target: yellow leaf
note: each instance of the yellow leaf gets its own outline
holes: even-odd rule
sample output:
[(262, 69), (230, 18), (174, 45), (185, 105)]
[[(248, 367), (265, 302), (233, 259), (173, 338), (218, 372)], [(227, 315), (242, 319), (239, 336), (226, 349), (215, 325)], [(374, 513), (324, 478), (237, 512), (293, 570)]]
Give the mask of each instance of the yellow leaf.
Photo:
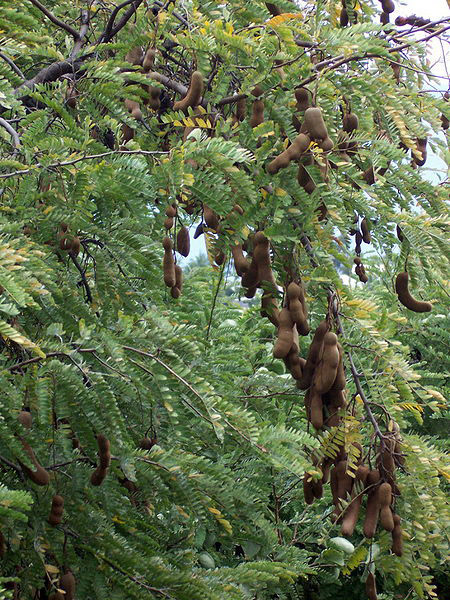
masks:
[(208, 507), (208, 510), (212, 513), (216, 515), (221, 515), (222, 513), (218, 510), (217, 509), (212, 507)]
[(283, 13), (283, 14), (273, 17), (267, 21), (267, 25), (274, 27), (276, 27), (287, 21), (291, 19), (302, 19), (303, 15), (300, 13)]
[(116, 515), (113, 518), (112, 516), (112, 521), (113, 521), (119, 524), (123, 524), (126, 522), (122, 520)]
[(59, 573), (59, 568), (53, 565), (47, 564), (45, 564), (45, 569), (48, 573), (55, 574)]
[(227, 532), (227, 533), (232, 534), (232, 527), (228, 520), (224, 519), (217, 519), (218, 521), (223, 527)]

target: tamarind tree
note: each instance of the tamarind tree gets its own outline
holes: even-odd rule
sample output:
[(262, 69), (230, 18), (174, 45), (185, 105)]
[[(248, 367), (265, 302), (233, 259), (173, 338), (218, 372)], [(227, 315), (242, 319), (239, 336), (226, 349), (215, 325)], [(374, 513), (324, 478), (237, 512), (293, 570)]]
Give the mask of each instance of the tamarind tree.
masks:
[[(429, 43), (449, 44), (450, 18), (437, 19), (403, 14), (400, 3), (390, 0), (207, 1), (105, 0), (0, 0), (0, 599), (170, 598), (180, 600), (336, 598), (445, 598), (449, 593), (444, 564), (448, 553), (448, 404), (448, 178), (438, 165), (448, 163), (449, 76), (428, 59)], [(209, 266), (189, 263), (191, 238), (204, 236)]]

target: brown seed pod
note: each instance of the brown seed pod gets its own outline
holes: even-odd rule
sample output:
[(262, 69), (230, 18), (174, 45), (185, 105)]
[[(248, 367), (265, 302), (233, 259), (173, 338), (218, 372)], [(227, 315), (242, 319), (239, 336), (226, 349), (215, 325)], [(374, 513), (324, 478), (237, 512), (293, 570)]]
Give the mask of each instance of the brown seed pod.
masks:
[(310, 104), (310, 92), (307, 88), (302, 87), (295, 89), (294, 94), (295, 94), (295, 98), (297, 102), (296, 106), (297, 110), (305, 111), (309, 108)]
[(224, 262), (226, 258), (226, 256), (222, 249), (218, 249), (220, 250), (217, 250), (214, 258), (214, 262), (219, 266), (221, 266)]
[(241, 122), (245, 119), (246, 115), (246, 102), (247, 104), (246, 98), (240, 98), (236, 103), (236, 112), (233, 116), (233, 123)]
[(309, 397), (310, 413), (310, 421), (313, 426), (317, 430), (323, 429), (323, 406), (322, 397), (320, 393), (319, 394), (313, 386), (310, 391)]
[(335, 380), (337, 375), (337, 370), (339, 365), (340, 357), (337, 342), (337, 337), (335, 333), (331, 332), (327, 332), (323, 339), (323, 345), (319, 356), (319, 360), (314, 372), (313, 381), (313, 387), (319, 394), (323, 394), (329, 391)]
[(71, 249), (71, 239), (70, 235), (68, 235), (64, 234), (60, 236), (59, 247), (61, 250), (68, 251)]
[(403, 553), (403, 540), (401, 524), (401, 519), (398, 514), (393, 514), (394, 527), (392, 531), (392, 552), (398, 556), (401, 557)]
[[(175, 285), (173, 289), (172, 287), (172, 291), (174, 289), (178, 290), (178, 294), (178, 298), (181, 293), (181, 292), (183, 285), (183, 272), (180, 266), (176, 264), (175, 267)], [(175, 299), (174, 293), (176, 294), (177, 292), (175, 292), (171, 294)]]
[(145, 437), (140, 440), (139, 444), (139, 448), (146, 450), (150, 450), (156, 443), (157, 445), (157, 440), (158, 439), (154, 438)]
[(382, 0), (382, 7), (384, 12), (388, 14), (389, 14), (395, 11), (395, 5), (393, 0)]
[(53, 527), (60, 524), (62, 520), (62, 516), (64, 511), (64, 498), (59, 495), (53, 495), (50, 513), (48, 520), (49, 524)]
[(318, 499), (322, 498), (323, 494), (323, 484), (321, 479), (319, 480), (314, 480), (313, 478), (312, 483), (312, 488), (313, 494), (316, 499)]
[(409, 277), (406, 271), (398, 274), (396, 279), (395, 286), (396, 292), (398, 296), (399, 301), (407, 308), (412, 311), (421, 313), (424, 312), (429, 312), (433, 309), (431, 303), (427, 302), (419, 301), (412, 297), (409, 291), (408, 284)]
[(177, 214), (177, 209), (175, 205), (168, 205), (165, 211), (166, 216), (169, 217), (175, 217)]
[(251, 92), (252, 95), (257, 98), (261, 96), (263, 93), (264, 92), (262, 87), (258, 84), (253, 88), (253, 89)]
[(306, 389), (310, 387), (315, 367), (319, 359), (320, 352), (322, 348), (324, 337), (329, 328), (327, 321), (323, 320), (319, 325), (316, 330), (311, 344), (309, 349), (308, 354), (303, 372), (303, 377), (296, 385), (301, 389)]
[(257, 99), (252, 104), (252, 114), (250, 120), (250, 125), (253, 129), (264, 122), (264, 101)]
[(375, 184), (375, 173), (372, 165), (371, 165), (363, 172), (362, 176), (365, 181), (368, 185), (372, 185)]
[(143, 116), (140, 106), (138, 102), (132, 100), (126, 99), (125, 101), (125, 105), (128, 111), (131, 115), (131, 116), (137, 120), (142, 120)]
[(149, 72), (152, 68), (153, 70), (156, 54), (156, 49), (154, 48), (148, 48), (145, 54), (144, 59), (142, 64), (144, 72)]
[(356, 114), (350, 112), (350, 113), (345, 114), (344, 118), (343, 119), (343, 130), (348, 133), (352, 133), (354, 130), (358, 129), (359, 124), (359, 120)]
[(370, 244), (371, 242), (371, 235), (369, 230), (368, 223), (366, 218), (363, 218), (361, 222), (361, 230), (363, 238), (363, 240), (366, 244)]
[[(449, 129), (449, 125), (450, 123), (448, 118), (443, 114), (442, 113), (441, 118), (442, 127), (445, 131)], [(449, 92), (445, 92), (443, 96), (444, 100), (447, 101), (450, 99), (450, 94)]]
[(78, 236), (74, 236), (71, 241), (69, 254), (74, 257), (77, 257), (80, 251), (81, 246), (81, 242), (79, 237)]
[(269, 163), (267, 167), (267, 172), (270, 174), (276, 174), (281, 169), (287, 167), (292, 160), (298, 160), (301, 156), (308, 148), (310, 144), (310, 139), (306, 134), (300, 133), (294, 140), (290, 146)]
[[(360, 489), (358, 493), (355, 489), (352, 489), (351, 502), (345, 510), (342, 521), (341, 532), (343, 536), (351, 536), (353, 533), (356, 526), (363, 497)], [(364, 465), (360, 465), (355, 474), (355, 482), (360, 482), (365, 484), (369, 471), (368, 467)]]
[(342, 347), (340, 343), (337, 344), (339, 359), (337, 370), (336, 377), (329, 391), (332, 392), (336, 392), (344, 390), (346, 385), (346, 380), (344, 368), (343, 355), (343, 351)]
[(175, 286), (176, 281), (175, 266), (173, 254), (172, 249), (173, 247), (172, 242), (169, 237), (165, 237), (163, 241), (163, 246), (165, 251), (163, 261), (164, 282), (166, 286), (171, 288)]
[(262, 295), (261, 302), (261, 309), (260, 313), (263, 318), (268, 318), (275, 327), (279, 327), (279, 309), (277, 301), (270, 292), (266, 292)]
[(421, 159), (418, 158), (414, 152), (413, 154), (413, 162), (418, 166), (423, 166), (425, 163), (427, 159), (427, 138), (422, 138), (424, 139), (417, 139), (417, 151), (421, 153), (422, 157)]
[(342, 518), (340, 504), (340, 499), (345, 500), (352, 491), (353, 479), (347, 472), (347, 460), (340, 460), (331, 472), (331, 485), (333, 500), (336, 509), (333, 512), (335, 522), (340, 522)]
[(133, 65), (137, 66), (142, 64), (143, 54), (142, 49), (140, 46), (136, 46), (138, 47), (131, 48), (127, 53), (125, 56), (125, 60), (129, 62)]
[(305, 308), (304, 293), (302, 287), (295, 282), (291, 282), (287, 289), (287, 297), (292, 319), (297, 326), (298, 332), (302, 335), (307, 335), (310, 329), (305, 315), (304, 306)]
[(366, 485), (368, 489), (368, 495), (365, 518), (363, 528), (364, 536), (371, 539), (375, 534), (378, 522), (380, 509), (380, 504), (378, 484), (380, 480), (380, 474), (377, 468), (369, 472), (366, 481)]
[(365, 587), (368, 600), (377, 600), (376, 582), (374, 574), (370, 573), (369, 573), (366, 580)]
[(303, 479), (303, 489), (305, 501), (308, 505), (312, 504), (314, 501), (314, 496), (312, 483), (311, 476), (307, 473), (305, 473)]
[(110, 447), (110, 443), (108, 439), (102, 434), (98, 434), (97, 437), (98, 450), (99, 460), (99, 464), (96, 469), (92, 474), (90, 480), (92, 485), (97, 486), (101, 485), (105, 478), (107, 474), (110, 464), (111, 460)]
[(276, 282), (271, 268), (270, 249), (270, 243), (266, 236), (261, 232), (257, 232), (254, 237), (253, 260), (257, 265), (258, 269), (258, 274), (259, 288), (262, 282), (266, 282), (276, 287)]
[(199, 223), (199, 224), (196, 229), (194, 233), (194, 239), (196, 239), (199, 237), (204, 233), (203, 224), (204, 223)]
[(284, 360), (287, 368), (290, 372), (292, 376), (296, 381), (302, 378), (303, 368), (306, 361), (302, 357), (298, 356), (298, 351), (291, 348), (288, 354)]
[(209, 229), (215, 230), (216, 232), (219, 226), (219, 218), (217, 214), (208, 206), (205, 204), (203, 204), (203, 214), (204, 220)]
[(41, 466), (36, 457), (31, 447), (28, 443), (21, 439), (22, 446), (23, 446), (25, 451), (28, 455), (31, 461), (36, 468), (35, 472), (19, 461), (24, 472), (35, 484), (42, 486), (48, 485), (50, 478), (49, 473)]
[(332, 150), (334, 146), (334, 144), (332, 140), (328, 137), (323, 140), (324, 141), (319, 142), (319, 146), (324, 152), (328, 152)]
[(238, 276), (242, 277), (244, 273), (248, 271), (250, 264), (244, 255), (242, 248), (242, 244), (236, 244), (232, 246), (231, 251), (233, 259), (236, 272)]
[(294, 325), (288, 308), (283, 308), (279, 314), (279, 318), (278, 337), (273, 349), (273, 356), (276, 358), (283, 358), (287, 356), (292, 346), (294, 338), (293, 327)]
[(311, 137), (316, 140), (324, 140), (328, 137), (328, 133), (323, 117), (321, 109), (317, 107), (309, 107), (305, 112), (304, 119), (304, 123), (307, 130)]
[(343, 7), (340, 13), (340, 26), (342, 27), (346, 27), (349, 23), (349, 19), (347, 11), (345, 7)]
[(177, 250), (182, 256), (187, 257), (190, 251), (190, 243), (189, 230), (185, 225), (178, 230), (176, 241), (176, 246)]
[(379, 490), (380, 512), (380, 522), (383, 528), (387, 531), (392, 532), (394, 528), (394, 524), (392, 512), (391, 508), (392, 496), (392, 489), (390, 484), (385, 482), (380, 485)]
[(18, 417), (19, 422), (27, 429), (31, 429), (32, 425), (32, 416), (30, 411), (28, 410), (23, 410), (19, 412)]
[(191, 76), (189, 88), (185, 97), (181, 100), (175, 103), (173, 107), (174, 111), (181, 111), (186, 112), (189, 106), (193, 108), (199, 105), (203, 92), (204, 85), (203, 78), (202, 74), (198, 71), (194, 71)]
[(365, 271), (364, 265), (361, 263), (355, 267), (355, 272), (358, 276), (360, 281), (364, 283), (367, 283), (368, 279), (368, 277)]
[(161, 103), (160, 97), (161, 95), (161, 89), (155, 86), (149, 85), (147, 89), (148, 89), (148, 93), (149, 95), (147, 101), (148, 106), (152, 109), (155, 110), (159, 110)]
[[(297, 179), (298, 183), (302, 186), (307, 193), (310, 194), (315, 190), (316, 185), (307, 171), (303, 163), (304, 161), (300, 161), (298, 166)], [(308, 157), (305, 164), (310, 165), (312, 164), (312, 157)]]
[(383, 12), (380, 15), (380, 23), (383, 25), (385, 25), (390, 22), (390, 20), (389, 13)]
[(398, 224), (396, 227), (396, 233), (398, 238), (400, 242), (403, 242), (404, 240), (404, 236), (402, 230)]
[(65, 592), (64, 598), (67, 600), (74, 600), (75, 596), (76, 582), (75, 578), (73, 574), (70, 570), (67, 570), (65, 574), (60, 577), (59, 585), (61, 589)]

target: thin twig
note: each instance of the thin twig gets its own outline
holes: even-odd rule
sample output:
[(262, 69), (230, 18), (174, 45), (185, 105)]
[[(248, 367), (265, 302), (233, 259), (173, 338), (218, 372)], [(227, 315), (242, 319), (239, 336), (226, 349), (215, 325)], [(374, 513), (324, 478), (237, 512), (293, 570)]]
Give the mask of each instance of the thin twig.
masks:
[(223, 277), (226, 261), (224, 261), (216, 288), (215, 294), (213, 299), (213, 303), (211, 309), (210, 315), (207, 327), (206, 338), (206, 340), (208, 340), (214, 312), (217, 300), (218, 295)]
[(25, 80), (25, 76), (17, 65), (6, 55), (2, 52), (0, 52), (0, 58), (5, 61), (18, 76)]
[(22, 473), (22, 471), (20, 467), (12, 462), (8, 459), (0, 455), (0, 462), (2, 462), (8, 466), (9, 467), (15, 470), (19, 473)]
[(90, 304), (91, 304), (93, 300), (92, 295), (89, 284), (87, 280), (85, 272), (77, 259), (73, 254), (69, 253), (69, 256), (79, 272), (81, 277), (82, 284), (86, 292), (87, 299)]
[(19, 136), (13, 127), (4, 119), (0, 117), (0, 126), (2, 127), (11, 135), (14, 148), (18, 149), (21, 145)]
[(59, 19), (52, 13), (38, 0), (29, 0), (32, 4), (47, 16), (47, 18), (57, 26), (63, 29), (67, 32), (74, 37), (76, 42), (79, 38), (79, 34), (76, 30), (66, 23)]

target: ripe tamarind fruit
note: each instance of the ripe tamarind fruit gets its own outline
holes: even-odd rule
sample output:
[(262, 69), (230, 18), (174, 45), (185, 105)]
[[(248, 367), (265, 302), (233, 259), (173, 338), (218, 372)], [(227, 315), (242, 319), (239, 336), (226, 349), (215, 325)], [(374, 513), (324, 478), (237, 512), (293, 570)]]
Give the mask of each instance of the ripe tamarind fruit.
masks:
[(152, 109), (155, 110), (159, 110), (161, 103), (160, 97), (161, 95), (161, 89), (155, 86), (149, 85), (147, 89), (149, 94), (147, 101), (147, 105)]
[(305, 111), (309, 108), (310, 104), (310, 91), (306, 88), (300, 87), (294, 90), (296, 102), (296, 108), (301, 111)]
[(303, 371), (302, 379), (297, 382), (297, 386), (301, 389), (306, 389), (310, 387), (315, 368), (318, 361), (320, 352), (323, 344), (323, 339), (329, 328), (327, 321), (323, 320), (316, 329), (312, 342), (309, 349), (306, 361)]
[(30, 411), (28, 410), (23, 409), (23, 410), (19, 412), (18, 417), (19, 422), (27, 429), (31, 429), (32, 425), (32, 416)]
[(382, 0), (382, 8), (385, 13), (389, 14), (395, 11), (395, 5), (393, 0)]
[(250, 120), (250, 125), (253, 129), (264, 122), (264, 101), (257, 99), (252, 103), (252, 112)]
[(368, 277), (365, 271), (364, 265), (361, 262), (357, 264), (355, 268), (355, 272), (358, 276), (360, 281), (364, 283), (367, 283), (368, 279)]
[(369, 472), (366, 481), (366, 486), (368, 494), (365, 517), (363, 528), (363, 533), (366, 538), (372, 538), (375, 534), (378, 522), (380, 510), (380, 502), (378, 490), (378, 484), (380, 480), (380, 474), (378, 469), (374, 469)]
[(391, 533), (392, 537), (392, 552), (398, 556), (401, 557), (403, 553), (403, 540), (401, 524), (401, 519), (398, 514), (393, 514), (394, 527)]
[(366, 592), (368, 599), (369, 600), (377, 600), (376, 582), (375, 577), (373, 573), (369, 573), (366, 580), (365, 587)]
[(235, 122), (241, 122), (245, 119), (246, 115), (246, 105), (247, 103), (246, 98), (242, 98), (237, 101), (236, 106), (236, 112), (234, 116)]
[(163, 247), (165, 251), (163, 260), (163, 264), (164, 282), (166, 286), (171, 288), (175, 286), (176, 280), (175, 269), (175, 265), (172, 250), (173, 247), (172, 242), (168, 236), (163, 239)]
[(331, 473), (331, 485), (333, 500), (335, 507), (332, 518), (336, 522), (340, 522), (342, 518), (340, 504), (340, 499), (344, 500), (351, 493), (353, 484), (353, 479), (347, 472), (347, 460), (339, 460)]
[(73, 574), (70, 570), (67, 570), (65, 574), (61, 576), (59, 582), (59, 586), (65, 593), (64, 598), (67, 600), (74, 600), (75, 596), (76, 582), (75, 578)]
[(48, 485), (50, 478), (48, 471), (45, 470), (38, 461), (31, 447), (28, 443), (21, 439), (20, 440), (23, 447), (28, 456), (35, 467), (34, 471), (25, 465), (20, 461), (19, 462), (24, 473), (36, 484), (42, 486)]
[(197, 238), (204, 233), (203, 225), (202, 221), (196, 228), (195, 232), (194, 233), (194, 239), (198, 239)]
[(311, 137), (316, 140), (324, 140), (328, 137), (328, 133), (323, 117), (321, 109), (317, 107), (309, 107), (305, 112), (304, 119), (304, 123), (307, 130)]
[(268, 318), (275, 327), (279, 327), (279, 309), (277, 301), (270, 292), (266, 292), (262, 295), (261, 302), (261, 308), (260, 313), (263, 318)]
[(261, 96), (264, 92), (262, 87), (258, 84), (253, 88), (253, 89), (251, 92), (252, 95), (257, 98)]
[(316, 499), (318, 499), (322, 498), (323, 494), (323, 484), (321, 479), (317, 480), (313, 479), (312, 482), (312, 488), (313, 494)]
[(186, 112), (189, 106), (193, 108), (199, 105), (203, 92), (204, 86), (203, 75), (198, 71), (194, 71), (191, 76), (190, 84), (186, 95), (183, 99), (174, 103), (173, 108), (176, 111), (181, 111)]
[(337, 343), (337, 337), (335, 333), (331, 332), (327, 332), (324, 336), (323, 341), (323, 345), (319, 356), (319, 360), (314, 372), (313, 381), (313, 387), (319, 394), (323, 394), (329, 391), (335, 380), (340, 359)]
[(380, 23), (383, 25), (385, 25), (390, 22), (390, 20), (389, 13), (387, 13), (383, 11), (380, 15)]
[(270, 244), (268, 238), (263, 234), (265, 233), (258, 231), (254, 237), (254, 246), (252, 259), (256, 262), (258, 269), (258, 275), (259, 287), (261, 286), (261, 282), (266, 281), (276, 287), (276, 282), (271, 268), (270, 249)]
[(171, 295), (174, 299), (178, 299), (180, 297), (183, 283), (183, 273), (181, 268), (179, 265), (175, 265), (175, 284), (176, 285), (171, 288)]
[(323, 428), (323, 407), (322, 396), (313, 386), (310, 391), (309, 398), (309, 419), (311, 423), (316, 430), (319, 430)]
[(139, 448), (146, 450), (150, 450), (156, 443), (157, 445), (157, 439), (155, 438), (143, 437), (139, 442)]
[(48, 520), (49, 524), (53, 527), (60, 524), (62, 520), (62, 516), (64, 511), (64, 498), (59, 495), (53, 495), (50, 513)]
[(148, 48), (145, 54), (142, 65), (143, 67), (144, 72), (147, 73), (152, 69), (153, 69), (154, 64), (156, 55), (156, 49), (154, 48)]
[(205, 204), (203, 204), (203, 214), (204, 220), (208, 228), (213, 229), (211, 230), (217, 231), (217, 230), (219, 226), (219, 218), (218, 216), (210, 207)]
[(371, 242), (371, 236), (367, 220), (366, 218), (363, 218), (361, 222), (361, 229), (363, 240), (366, 244), (370, 244)]
[[(333, 397), (334, 392), (344, 391), (346, 384), (345, 370), (344, 372), (343, 350), (341, 345), (338, 341), (337, 346), (339, 356), (339, 360), (335, 379), (329, 391)], [(331, 403), (334, 405), (334, 402)]]
[(182, 256), (187, 257), (190, 251), (190, 243), (189, 230), (186, 226), (182, 226), (179, 230), (177, 234), (176, 243), (176, 249)]
[(310, 475), (307, 473), (305, 473), (303, 479), (303, 487), (304, 497), (306, 504), (311, 505), (314, 501), (315, 496), (313, 492), (312, 480)]
[(418, 166), (423, 166), (425, 163), (427, 159), (427, 138), (419, 138), (421, 139), (417, 139), (417, 151), (421, 153), (422, 157), (421, 159), (418, 158), (414, 152), (413, 154), (413, 162)]
[[(353, 533), (357, 523), (361, 505), (362, 503), (363, 495), (361, 491), (357, 493), (355, 489), (352, 489), (351, 502), (345, 510), (342, 521), (341, 532), (343, 536), (351, 536)], [(360, 482), (365, 484), (370, 469), (365, 465), (360, 465), (355, 474), (355, 482)]]
[(344, 6), (341, 10), (340, 15), (340, 25), (341, 27), (345, 27), (348, 25), (349, 21), (348, 13), (345, 7)]
[[(447, 117), (443, 114), (441, 114), (441, 117), (442, 129), (445, 130), (445, 131), (449, 129), (449, 125), (450, 123), (448, 117)], [(447, 101), (450, 99), (450, 94), (449, 92), (445, 92), (443, 96), (444, 100)]]
[(380, 522), (383, 528), (387, 531), (392, 532), (394, 528), (394, 524), (392, 512), (391, 508), (392, 496), (392, 489), (390, 483), (385, 482), (380, 485), (378, 495), (379, 495), (380, 509)]
[(108, 439), (102, 434), (98, 434), (97, 437), (98, 450), (99, 460), (99, 464), (96, 469), (92, 474), (90, 480), (91, 484), (95, 486), (101, 485), (105, 478), (107, 474), (110, 464), (111, 460), (110, 447), (110, 443)]
[(294, 140), (290, 146), (276, 157), (275, 159), (271, 161), (267, 167), (267, 172), (270, 174), (276, 174), (281, 169), (287, 167), (292, 160), (298, 160), (301, 156), (308, 148), (310, 143), (310, 139), (306, 134), (300, 133)]
[(359, 124), (359, 120), (356, 114), (355, 114), (351, 112), (346, 114), (345, 114), (343, 118), (343, 130), (348, 133), (352, 133), (354, 130), (358, 129)]
[(128, 111), (131, 115), (131, 116), (137, 120), (142, 120), (143, 116), (139, 103), (135, 101), (127, 99), (125, 99), (125, 105)]
[(372, 165), (371, 165), (363, 172), (362, 176), (365, 181), (368, 185), (372, 185), (375, 184), (375, 173)]
[(78, 236), (74, 236), (71, 241), (70, 246), (69, 254), (74, 257), (77, 257), (80, 251), (81, 246), (81, 242), (79, 237)]
[(304, 310), (305, 305), (303, 288), (295, 282), (291, 282), (287, 289), (287, 294), (289, 309), (290, 310), (292, 319), (296, 325), (298, 332), (302, 335), (307, 335), (310, 330)]
[(278, 317), (279, 323), (277, 339), (273, 349), (273, 354), (274, 358), (283, 358), (287, 356), (292, 346), (294, 338), (293, 328), (294, 324), (292, 320), (290, 312), (288, 308), (283, 308), (280, 312)]
[(141, 65), (143, 57), (142, 49), (140, 46), (136, 46), (138, 47), (131, 48), (127, 53), (125, 56), (125, 60), (135, 66)]
[(421, 313), (424, 312), (429, 312), (432, 310), (432, 306), (430, 302), (419, 301), (412, 297), (409, 291), (408, 284), (409, 276), (407, 271), (398, 274), (396, 280), (395, 285), (395, 289), (398, 296), (399, 301), (407, 308), (412, 311)]
[(318, 143), (319, 147), (325, 152), (328, 152), (332, 150), (334, 146), (334, 144), (332, 140), (328, 137), (322, 141)]
[(285, 363), (292, 376), (296, 380), (302, 379), (303, 367), (306, 361), (302, 357), (298, 356), (298, 351), (291, 349), (288, 354), (285, 358)]
[(250, 264), (246, 257), (244, 256), (242, 248), (242, 244), (239, 243), (232, 246), (231, 251), (233, 259), (236, 272), (239, 277), (241, 277), (249, 270)]

